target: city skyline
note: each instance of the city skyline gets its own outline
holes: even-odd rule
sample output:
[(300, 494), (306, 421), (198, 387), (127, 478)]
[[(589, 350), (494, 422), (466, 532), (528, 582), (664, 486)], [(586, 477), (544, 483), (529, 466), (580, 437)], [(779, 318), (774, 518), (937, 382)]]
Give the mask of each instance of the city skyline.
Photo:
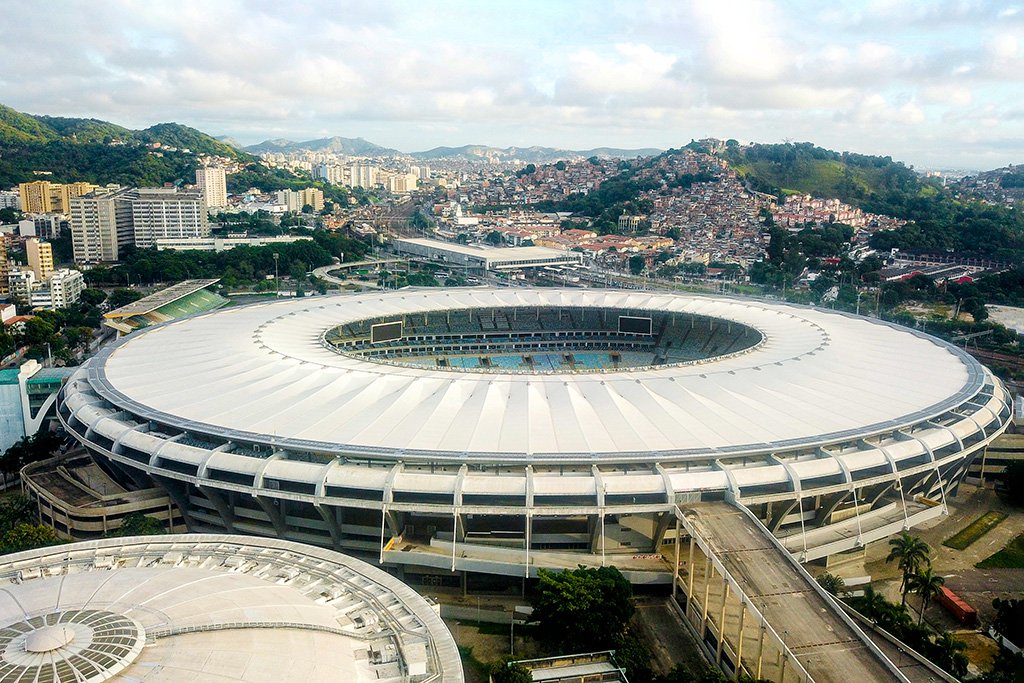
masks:
[(360, 137), (407, 152), (444, 145), (547, 146), (569, 149), (675, 147), (705, 136), (764, 142), (805, 140), (834, 149), (888, 155), (919, 167), (991, 168), (1024, 161), (1024, 67), (1024, 9), (1016, 4), (960, 1), (917, 3), (875, 2), (816, 4), (739, 0), (717, 3), (602, 3), (585, 5), (526, 3), (504, 6), (452, 1), (429, 7), (398, 3), (344, 6), (318, 2), (284, 12), (268, 2), (182, 3), (169, 7), (127, 1), (98, 4), (67, 3), (58, 16), (41, 16), (30, 4), (4, 3), (9, 38), (0, 48), (0, 86), (10, 107), (41, 115), (95, 117), (135, 128), (171, 120), (250, 144), (269, 138)]

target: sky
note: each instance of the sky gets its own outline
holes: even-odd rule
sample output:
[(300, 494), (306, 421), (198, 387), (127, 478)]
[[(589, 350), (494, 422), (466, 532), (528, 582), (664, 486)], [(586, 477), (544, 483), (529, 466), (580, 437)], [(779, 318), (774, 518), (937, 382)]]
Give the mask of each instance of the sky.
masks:
[(809, 141), (832, 149), (890, 156), (918, 168), (989, 169), (1024, 161), (1024, 3), (963, 0), (772, 1), (768, 0), (596, 0), (287, 2), (283, 0), (49, 1), (0, 0), (0, 103), (28, 113), (98, 118), (136, 129), (171, 120), (250, 144), (269, 138), (359, 137), (407, 152), (443, 145), (548, 146), (578, 150), (601, 146), (674, 148), (701, 137), (735, 138), (743, 142)]

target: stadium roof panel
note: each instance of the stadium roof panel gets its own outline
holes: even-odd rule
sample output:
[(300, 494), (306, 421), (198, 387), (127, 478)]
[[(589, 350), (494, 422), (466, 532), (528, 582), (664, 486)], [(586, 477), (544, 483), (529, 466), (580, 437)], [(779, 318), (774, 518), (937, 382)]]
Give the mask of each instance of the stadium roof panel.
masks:
[(104, 318), (110, 319), (123, 318), (148, 313), (188, 295), (217, 283), (221, 279), (199, 279), (183, 281), (104, 314)]
[[(666, 457), (802, 446), (861, 436), (939, 416), (980, 389), (985, 377), (977, 363), (953, 347), (907, 329), (849, 315), (781, 303), (618, 290), (504, 289), (446, 289), (283, 301), (233, 308), (153, 327), (104, 351), (89, 368), (92, 385), (112, 402), (157, 421), (225, 437), (331, 452), (365, 453), (406, 459), (413, 456), (479, 454), (509, 459), (611, 458), (631, 454)], [(415, 368), (337, 353), (322, 342), (326, 330), (353, 321), (450, 309), (557, 306), (655, 310), (708, 316), (753, 327), (765, 336), (764, 342), (748, 352), (694, 363), (631, 370), (584, 373), (509, 374)]]

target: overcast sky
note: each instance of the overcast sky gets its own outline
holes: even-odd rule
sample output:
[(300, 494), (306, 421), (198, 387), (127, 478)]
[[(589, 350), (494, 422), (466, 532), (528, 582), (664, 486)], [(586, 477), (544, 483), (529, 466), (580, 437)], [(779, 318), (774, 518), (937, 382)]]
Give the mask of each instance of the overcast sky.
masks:
[(85, 2), (0, 0), (0, 102), (29, 113), (100, 118), (136, 128), (171, 120), (250, 144), (273, 136), (299, 140), (332, 135), (360, 137), (409, 152), (441, 145), (675, 147), (705, 136), (765, 142), (810, 141), (834, 149), (889, 155), (921, 168), (952, 167), (983, 169), (1024, 162), (1024, 5), (1013, 2), (959, 0), (832, 2), (725, 0), (645, 2), (578, 1), (306, 2), (211, 0), (174, 2), (107, 0)]

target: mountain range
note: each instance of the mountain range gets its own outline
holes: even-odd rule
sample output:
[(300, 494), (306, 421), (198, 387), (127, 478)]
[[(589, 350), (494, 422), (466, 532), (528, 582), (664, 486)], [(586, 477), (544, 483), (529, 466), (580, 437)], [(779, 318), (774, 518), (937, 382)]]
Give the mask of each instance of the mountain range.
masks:
[(588, 158), (592, 156), (629, 158), (659, 154), (662, 150), (653, 148), (633, 149), (620, 149), (604, 147), (587, 150), (568, 150), (541, 146), (503, 148), (481, 145), (467, 145), (456, 147), (437, 147), (427, 150), (405, 154), (395, 149), (378, 145), (361, 138), (348, 138), (336, 136), (298, 142), (285, 139), (272, 139), (241, 148), (245, 152), (256, 154), (271, 152), (290, 153), (305, 151), (326, 152), (356, 156), (383, 156), (404, 155), (423, 160), (451, 159), (478, 160), (496, 159), (500, 161), (520, 160), (525, 162), (544, 163), (575, 157)]

